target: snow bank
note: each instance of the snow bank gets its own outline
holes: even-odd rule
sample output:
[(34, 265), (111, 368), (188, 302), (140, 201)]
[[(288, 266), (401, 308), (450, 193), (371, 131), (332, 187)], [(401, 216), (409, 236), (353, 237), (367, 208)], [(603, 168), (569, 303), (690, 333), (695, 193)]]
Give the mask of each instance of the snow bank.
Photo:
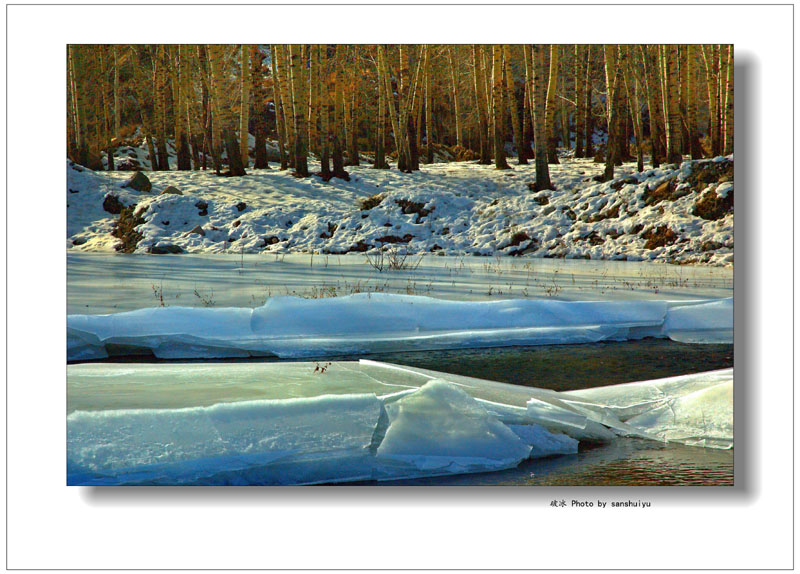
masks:
[[(359, 363), (332, 363), (322, 375), (308, 363), (244, 365), (191, 365), (188, 370), (176, 365), (77, 365), (68, 367), (68, 403), (81, 406), (67, 416), (67, 484), (307, 484), (348, 481), (387, 480), (458, 473), (484, 472), (517, 466), (523, 459), (576, 453), (579, 441), (611, 441), (621, 434), (716, 448), (732, 447), (732, 370), (562, 393), (367, 361)], [(225, 401), (206, 406), (174, 408), (104, 408), (110, 404), (154, 399), (171, 405), (176, 396), (197, 401)], [(285, 399), (239, 400), (253, 391), (242, 385), (247, 370), (252, 384)], [(209, 380), (232, 381), (209, 389)]]
[[(130, 194), (120, 187), (132, 172), (95, 172), (67, 163), (68, 250), (113, 250), (117, 241), (110, 233), (114, 220), (101, 206), (110, 191), (126, 205), (135, 202), (144, 221), (135, 228), (142, 236), (135, 251), (145, 254), (154, 247), (180, 248), (185, 253), (341, 253), (394, 247), (413, 253), (435, 253), (453, 255), (522, 255), (534, 257), (703, 263), (730, 266), (733, 261), (733, 155), (716, 160), (685, 161), (678, 170), (671, 164), (637, 173), (632, 162), (620, 167), (617, 179), (603, 183), (593, 180), (604, 168), (588, 159), (565, 158), (550, 170), (555, 190), (533, 193), (529, 186), (535, 179), (535, 166), (516, 166), (509, 171), (467, 162), (425, 165), (411, 175), (392, 170), (373, 170), (368, 165), (348, 167), (352, 179), (323, 181), (318, 177), (295, 179), (289, 170), (248, 170), (248, 176), (227, 179), (204, 171), (144, 172), (154, 185), (151, 193)], [(697, 206), (708, 193), (726, 203), (726, 208), (707, 219)], [(169, 186), (177, 188), (183, 195), (159, 194)], [(310, 171), (318, 171), (317, 163), (310, 162)]]
[(175, 307), (156, 308), (106, 315), (68, 315), (68, 361), (104, 357), (104, 353), (121, 354), (150, 351), (160, 358), (209, 358), (275, 355), (282, 357), (320, 356), (405, 349), (426, 350), (448, 348), (559, 344), (635, 339), (648, 336), (675, 337), (693, 342), (732, 341), (732, 300), (713, 301), (709, 303), (652, 301), (565, 301), (543, 300), (447, 301), (428, 297), (379, 293), (362, 293), (343, 297), (320, 299), (274, 297), (257, 309), (239, 308), (204, 309)]

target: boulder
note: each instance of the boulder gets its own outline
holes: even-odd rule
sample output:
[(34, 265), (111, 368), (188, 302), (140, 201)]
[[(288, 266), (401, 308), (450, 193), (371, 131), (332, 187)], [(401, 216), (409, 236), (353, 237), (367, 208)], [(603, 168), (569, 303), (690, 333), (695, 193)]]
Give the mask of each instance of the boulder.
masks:
[(118, 196), (110, 193), (105, 196), (103, 203), (103, 209), (109, 213), (116, 215), (119, 215), (125, 206), (120, 202)]
[(159, 195), (171, 194), (178, 195), (183, 195), (182, 192), (173, 186), (169, 186), (163, 190)]
[(152, 185), (149, 179), (141, 172), (138, 171), (121, 187), (126, 188), (130, 188), (138, 191), (147, 192), (151, 191)]
[(201, 225), (197, 224), (194, 228), (187, 232), (187, 236), (189, 234), (197, 234), (201, 236), (205, 236), (206, 234), (204, 230)]
[(183, 249), (179, 246), (171, 244), (166, 245), (158, 246), (152, 246), (147, 249), (148, 253), (153, 254), (178, 254), (183, 253)]

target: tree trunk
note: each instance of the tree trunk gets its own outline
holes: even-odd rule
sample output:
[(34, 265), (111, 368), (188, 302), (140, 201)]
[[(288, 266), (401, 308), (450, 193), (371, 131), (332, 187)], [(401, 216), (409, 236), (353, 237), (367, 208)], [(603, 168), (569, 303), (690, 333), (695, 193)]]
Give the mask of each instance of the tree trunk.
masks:
[(584, 158), (585, 122), (585, 107), (583, 103), (585, 98), (584, 91), (584, 71), (585, 59), (584, 55), (585, 49), (584, 45), (575, 44), (575, 83), (576, 97), (575, 128), (576, 133), (575, 142), (575, 158)]
[(503, 57), (501, 45), (496, 44), (492, 46), (493, 52), (492, 66), (493, 104), (494, 145), (495, 169), (509, 169), (508, 163), (506, 162), (503, 135), (504, 116), (502, 107), (503, 101), (502, 93), (503, 89)]
[(185, 45), (177, 45), (177, 98), (174, 106), (175, 122), (175, 134), (178, 170), (191, 170), (191, 153), (189, 141), (188, 118), (188, 104), (190, 80), (189, 47)]
[(697, 45), (687, 45), (687, 99), (686, 103), (687, 111), (687, 124), (689, 143), (689, 149), (692, 159), (702, 159), (702, 151), (699, 140), (697, 116), (697, 86), (696, 82), (697, 70)]
[(395, 141), (395, 148), (398, 156), (397, 167), (402, 171), (408, 171), (407, 164), (407, 156), (408, 152), (407, 139), (407, 133), (395, 100), (392, 88), (386, 55), (382, 45), (378, 45), (378, 59), (379, 73), (387, 102), (392, 129)]
[(727, 49), (725, 91), (725, 101), (724, 105), (725, 115), (724, 145), (723, 150), (724, 155), (729, 155), (734, 153), (734, 50), (733, 45), (728, 45)]
[(250, 52), (252, 47), (243, 43), (240, 47), (241, 77), (241, 100), (239, 124), (240, 151), (243, 167), (245, 168), (249, 167), (249, 127), (250, 93), (251, 80), (250, 67)]
[(284, 131), (286, 135), (287, 157), (287, 167), (294, 167), (295, 163), (295, 157), (294, 153), (295, 145), (295, 136), (293, 127), (294, 117), (293, 100), (291, 96), (291, 89), (290, 80), (287, 68), (287, 60), (285, 47), (281, 45), (276, 45), (276, 56), (275, 60), (276, 70), (276, 76), (279, 80), (281, 95)]
[(524, 151), (522, 131), (513, 75), (511, 45), (505, 44), (503, 48), (504, 69), (506, 81), (505, 85), (506, 89), (506, 98), (509, 115), (511, 116), (512, 130), (514, 142), (517, 149), (518, 164), (527, 164), (527, 159)]
[(459, 102), (455, 71), (455, 66), (453, 60), (453, 51), (456, 46), (448, 46), (448, 58), (451, 81), (451, 95), (454, 107), (454, 118), (456, 138), (456, 145), (463, 146), (462, 131), (462, 126), (460, 118)]
[(546, 100), (546, 122), (547, 144), (548, 163), (555, 164), (559, 163), (557, 152), (557, 132), (555, 122), (555, 115), (557, 106), (556, 97), (559, 73), (559, 60), (558, 45), (549, 45), (550, 58), (549, 75)]
[[(267, 105), (267, 96), (264, 84), (264, 56), (257, 45), (251, 45), (251, 65), (253, 112), (255, 116), (254, 127), (254, 137), (255, 141), (254, 152), (254, 169), (269, 169), (267, 150), (266, 146), (267, 136), (267, 123), (266, 119)], [(276, 121), (278, 116), (277, 111), (277, 103), (274, 102)]]
[(593, 157), (594, 153), (594, 143), (593, 139), (594, 129), (594, 120), (592, 102), (592, 92), (593, 88), (592, 81), (591, 53), (594, 46), (590, 45), (586, 45), (585, 50), (584, 107), (585, 133), (584, 137), (585, 143), (585, 157)]
[(109, 112), (110, 101), (109, 92), (111, 88), (109, 84), (107, 70), (107, 58), (108, 46), (104, 45), (100, 47), (101, 86), (102, 92), (103, 124), (104, 142), (105, 142), (107, 162), (107, 171), (114, 171), (114, 147), (111, 136), (111, 120)]
[(113, 96), (114, 102), (114, 135), (115, 139), (119, 140), (121, 136), (121, 104), (119, 94), (119, 68), (120, 64), (119, 51), (119, 45), (113, 45), (114, 63), (114, 92)]
[(344, 168), (344, 162), (342, 146), (343, 140), (343, 115), (345, 82), (344, 73), (344, 56), (343, 45), (337, 45), (335, 55), (334, 70), (331, 76), (333, 84), (329, 92), (333, 94), (332, 111), (334, 112), (328, 116), (333, 116), (333, 124), (331, 131), (333, 170), (332, 176), (349, 181), (349, 174)]
[(487, 102), (484, 79), (482, 73), (482, 62), (483, 58), (481, 53), (482, 47), (478, 45), (472, 45), (473, 63), (473, 75), (476, 99), (476, 105), (478, 109), (479, 123), (480, 155), (479, 164), (489, 165), (491, 160), (488, 143), (488, 129)]
[(719, 156), (721, 150), (720, 139), (720, 118), (719, 61), (719, 48), (715, 45), (702, 45), (705, 65), (708, 96), (710, 121), (711, 157)]
[(430, 52), (430, 45), (425, 46), (425, 68), (424, 72), (425, 106), (425, 119), (426, 141), (427, 152), (426, 157), (426, 162), (431, 165), (434, 161), (433, 144), (433, 136), (432, 138), (433, 129), (432, 110), (431, 75)]
[(380, 66), (378, 64), (377, 75), (378, 106), (375, 154), (373, 168), (378, 169), (389, 169), (389, 165), (386, 161), (385, 154), (386, 101), (383, 77)]
[(651, 160), (653, 168), (659, 167), (661, 158), (660, 137), (660, 131), (658, 119), (660, 115), (660, 110), (658, 105), (659, 97), (657, 87), (657, 78), (655, 74), (649, 52), (648, 47), (644, 46), (639, 46), (641, 56), (645, 74), (644, 74), (646, 85), (646, 96), (648, 107), (650, 134)]
[(618, 109), (617, 94), (619, 73), (618, 46), (616, 45), (606, 44), (604, 48), (605, 72), (606, 81), (608, 134), (606, 160), (604, 174), (604, 181), (608, 181), (614, 178), (614, 168), (617, 157), (617, 131), (619, 123), (618, 118), (619, 113)]
[(638, 80), (632, 70), (632, 61), (629, 46), (621, 46), (620, 49), (626, 52), (626, 57), (625, 66), (623, 69), (623, 75), (627, 97), (629, 102), (629, 107), (633, 121), (637, 150), (637, 171), (641, 172), (644, 170), (643, 149), (643, 133), (640, 108)]
[(544, 45), (534, 45), (531, 52), (531, 47), (526, 44), (526, 73), (531, 90), (535, 154), (536, 182), (535, 186), (537, 190), (553, 189), (550, 179), (547, 157), (546, 102), (546, 84), (547, 80), (545, 66), (544, 51), (548, 48)]
[(282, 79), (278, 73), (279, 67), (278, 62), (281, 56), (280, 51), (277, 45), (270, 45), (270, 58), (273, 83), (273, 106), (275, 111), (276, 123), (276, 130), (278, 133), (278, 143), (280, 162), (280, 169), (284, 170), (288, 168), (288, 163), (286, 151), (288, 144), (288, 128), (285, 120), (286, 116), (285, 112), (286, 104), (283, 97)]
[(680, 129), (679, 96), (678, 76), (679, 72), (677, 58), (677, 45), (672, 45), (662, 46), (662, 56), (664, 60), (664, 68), (666, 81), (667, 119), (667, 162), (681, 164), (682, 158), (680, 151), (681, 134)]
[(291, 93), (293, 113), (293, 135), (295, 143), (294, 151), (295, 163), (295, 175), (299, 177), (309, 177), (307, 162), (307, 109), (305, 99), (305, 92), (307, 85), (305, 78), (305, 69), (306, 63), (302, 57), (302, 49), (300, 45), (293, 44), (289, 46), (290, 58), (290, 65), (289, 69), (290, 75)]

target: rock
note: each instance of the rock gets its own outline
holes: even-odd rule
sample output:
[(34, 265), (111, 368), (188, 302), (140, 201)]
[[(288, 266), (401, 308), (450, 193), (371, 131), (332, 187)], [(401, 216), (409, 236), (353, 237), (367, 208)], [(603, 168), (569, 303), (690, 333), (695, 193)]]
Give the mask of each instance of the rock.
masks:
[(725, 247), (723, 244), (715, 241), (710, 240), (702, 243), (700, 247), (700, 251), (703, 252), (714, 251)]
[(280, 241), (278, 237), (276, 236), (272, 236), (268, 237), (262, 238), (263, 243), (262, 247), (265, 247), (269, 245), (276, 244)]
[(640, 182), (636, 177), (632, 175), (628, 175), (617, 179), (613, 181), (610, 185), (612, 188), (618, 191), (625, 185), (636, 185)]
[(203, 236), (207, 235), (201, 225), (198, 224), (192, 229), (186, 233), (186, 235), (191, 234), (197, 234)]
[(673, 179), (662, 183), (652, 191), (647, 187), (644, 192), (643, 197), (646, 205), (656, 205), (662, 201), (674, 201), (689, 194), (690, 190), (685, 187), (678, 189)]
[(75, 238), (72, 242), (73, 246), (79, 246), (84, 244), (87, 242), (87, 238), (83, 237), (79, 237), (81, 238)]
[(176, 195), (183, 195), (183, 193), (179, 190), (173, 186), (169, 186), (163, 190), (159, 195), (171, 194)]
[(244, 202), (240, 202), (236, 204), (236, 207), (239, 212), (240, 212), (247, 208), (247, 204)]
[(141, 172), (138, 171), (121, 187), (126, 188), (130, 188), (138, 191), (147, 192), (151, 191), (152, 185), (149, 179)]
[(544, 193), (540, 193), (533, 198), (536, 203), (543, 206), (549, 204), (549, 194)]
[(105, 196), (103, 203), (103, 209), (109, 213), (116, 215), (120, 214), (125, 206), (120, 202), (118, 196), (110, 193)]
[(179, 246), (171, 244), (166, 245), (158, 246), (152, 246), (147, 249), (147, 252), (151, 254), (179, 254), (184, 252), (182, 248)]
[(241, 221), (239, 220), (234, 220), (232, 224), (233, 227), (236, 228), (241, 224)]

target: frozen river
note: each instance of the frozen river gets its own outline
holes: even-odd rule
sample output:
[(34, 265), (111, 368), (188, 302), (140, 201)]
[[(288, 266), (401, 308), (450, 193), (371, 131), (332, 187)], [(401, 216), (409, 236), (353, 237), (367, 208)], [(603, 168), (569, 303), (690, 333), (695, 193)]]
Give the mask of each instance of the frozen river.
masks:
[(409, 257), (406, 262), (412, 269), (379, 271), (362, 255), (230, 255), (189, 254), (156, 256), (148, 255), (126, 255), (70, 252), (67, 257), (68, 314), (103, 314), (160, 306), (205, 307), (259, 307), (270, 297), (284, 295), (317, 298), (374, 292), (419, 295), (455, 300), (543, 299), (564, 300), (684, 300), (731, 297), (733, 293), (733, 268), (678, 266), (658, 263), (499, 257), (454, 257), (427, 255), (421, 259)]
[[(505, 426), (494, 429), (500, 437), (512, 427), (534, 446), (548, 437), (529, 438), (530, 427), (517, 427), (527, 395), (547, 397), (552, 392), (582, 392), (580, 389), (732, 368), (733, 348), (727, 335), (718, 340), (703, 334), (705, 345), (685, 344), (690, 340), (680, 330), (715, 333), (721, 316), (723, 335), (732, 306), (727, 302), (714, 303), (709, 312), (694, 304), (707, 298), (716, 300), (733, 297), (733, 269), (719, 267), (677, 266), (639, 262), (428, 256), (407, 261), (407, 269), (377, 269), (364, 255), (177, 255), (175, 256), (68, 253), (68, 312), (72, 317), (71, 328), (110, 337), (116, 352), (147, 347), (142, 341), (166, 328), (170, 333), (177, 328), (172, 312), (183, 313), (177, 307), (194, 307), (186, 311), (185, 325), (197, 327), (199, 333), (213, 332), (216, 337), (223, 325), (233, 328), (240, 313), (247, 328), (274, 336), (274, 329), (288, 329), (299, 341), (309, 342), (307, 329), (301, 326), (315, 324), (306, 315), (293, 316), (282, 302), (278, 309), (260, 309), (267, 301), (285, 295), (298, 297), (292, 305), (304, 307), (330, 298), (368, 293), (373, 294), (369, 303), (373, 309), (385, 296), (412, 295), (464, 302), (492, 301), (501, 316), (509, 302), (513, 317), (541, 314), (568, 318), (573, 311), (565, 306), (585, 305), (578, 314), (583, 322), (574, 326), (578, 333), (610, 329), (608, 338), (563, 336), (563, 342), (583, 342), (583, 344), (550, 344), (543, 347), (479, 348), (481, 345), (436, 346), (413, 353), (414, 345), (385, 345), (372, 350), (371, 359), (430, 370), (449, 381), (468, 376), (513, 384), (499, 387), (486, 396), (475, 396), (500, 407)], [(569, 484), (731, 484), (733, 480), (733, 450), (708, 449), (629, 436), (593, 444), (591, 432), (606, 433), (593, 422), (588, 443), (581, 439), (579, 451), (560, 456), (526, 460), (507, 470), (487, 471), (510, 464), (502, 461), (483, 469), (483, 474), (424, 476), (394, 482), (390, 478), (414, 476), (416, 473), (386, 463), (393, 449), (409, 448), (403, 420), (392, 422), (396, 434), (378, 448), (373, 427), (377, 410), (386, 410), (394, 418), (391, 404), (425, 379), (407, 388), (408, 380), (390, 381), (394, 395), (385, 395), (382, 408), (374, 396), (385, 394), (387, 382), (370, 377), (359, 383), (347, 380), (339, 391), (329, 376), (316, 378), (328, 368), (321, 358), (318, 363), (283, 362), (290, 376), (268, 381), (260, 375), (262, 369), (283, 369), (276, 357), (208, 362), (214, 356), (236, 357), (236, 354), (204, 355), (200, 344), (198, 357), (206, 356), (205, 363), (168, 360), (161, 366), (134, 363), (145, 358), (137, 350), (132, 357), (112, 357), (108, 361), (124, 361), (126, 365), (107, 364), (71, 365), (68, 371), (68, 411), (74, 451), (71, 454), (73, 481), (98, 480), (95, 474), (87, 473), (79, 453), (103, 444), (109, 433), (142, 426), (130, 438), (118, 437), (114, 456), (138, 458), (148, 440), (161, 445), (160, 434), (151, 436), (156, 428), (172, 429), (169, 417), (189, 415), (184, 431), (200, 435), (188, 440), (176, 456), (189, 457), (185, 464), (177, 459), (169, 472), (185, 473), (194, 466), (187, 461), (201, 452), (190, 454), (189, 449), (210, 448), (209, 455), (218, 445), (203, 442), (207, 417), (236, 422), (247, 408), (242, 401), (269, 401), (253, 409), (267, 409), (253, 414), (260, 425), (273, 419), (292, 426), (297, 416), (309, 416), (308, 424), (320, 424), (317, 407), (351, 410), (352, 420), (365, 428), (347, 429), (352, 443), (343, 450), (353, 468), (376, 463), (356, 456), (367, 443), (377, 450), (380, 484), (490, 484), (569, 485)], [(328, 404), (290, 405), (281, 400), (334, 392), (376, 393), (371, 400), (343, 398)], [(423, 418), (428, 422), (448, 411), (444, 406), (458, 397), (445, 398), (455, 387), (432, 387), (414, 405), (443, 403)], [(391, 311), (392, 324), (433, 325), (440, 302), (419, 317)], [(356, 312), (349, 322), (317, 317), (316, 326), (350, 331), (368, 327)], [(298, 435), (289, 446), (301, 453), (317, 440), (306, 443), (304, 425), (288, 430)], [(149, 307), (159, 316), (90, 317), (93, 315), (123, 313)], [(489, 320), (472, 315), (467, 306), (457, 316), (460, 326), (477, 321), (476, 325)], [(204, 323), (202, 312), (228, 317), (212, 329)], [(314, 466), (322, 482), (341, 480), (335, 474)], [(563, 413), (553, 423), (557, 432), (575, 413)], [(504, 449), (519, 441), (510, 435), (486, 452), (502, 445)], [(250, 441), (249, 432), (231, 428), (237, 440)], [(320, 389), (294, 379), (296, 373), (314, 383), (325, 383)], [(470, 453), (475, 444), (465, 439), (458, 446)], [(168, 357), (155, 343), (155, 355), (146, 360)], [(593, 420), (609, 423), (600, 407)], [(696, 325), (697, 317), (712, 317), (708, 325)], [(337, 361), (358, 359), (359, 353), (337, 357)], [(232, 485), (248, 479), (244, 475), (232, 475)], [(302, 484), (315, 481), (299, 475), (293, 479)], [(472, 422), (461, 431), (467, 434), (476, 432)], [(155, 409), (144, 413), (114, 409)], [(276, 462), (276, 479), (285, 480)], [(221, 459), (232, 465), (239, 455)], [(606, 308), (603, 305), (623, 305), (624, 309)], [(557, 454), (565, 447), (550, 444)], [(284, 436), (271, 430), (264, 436)], [(487, 429), (497, 425), (486, 418)], [(434, 445), (416, 445), (413, 448), (433, 448)], [(625, 337), (614, 329), (629, 330)], [(403, 302), (387, 299), (389, 306)], [(468, 465), (462, 472), (477, 472)], [(178, 409), (171, 415), (161, 409)], [(510, 460), (521, 455), (510, 451)], [(465, 402), (464, 413), (473, 412)], [(229, 407), (218, 406), (222, 403), (237, 403)], [(300, 454), (303, 465), (311, 464)], [(96, 410), (107, 414), (87, 414)], [(118, 465), (112, 458), (105, 463)]]

